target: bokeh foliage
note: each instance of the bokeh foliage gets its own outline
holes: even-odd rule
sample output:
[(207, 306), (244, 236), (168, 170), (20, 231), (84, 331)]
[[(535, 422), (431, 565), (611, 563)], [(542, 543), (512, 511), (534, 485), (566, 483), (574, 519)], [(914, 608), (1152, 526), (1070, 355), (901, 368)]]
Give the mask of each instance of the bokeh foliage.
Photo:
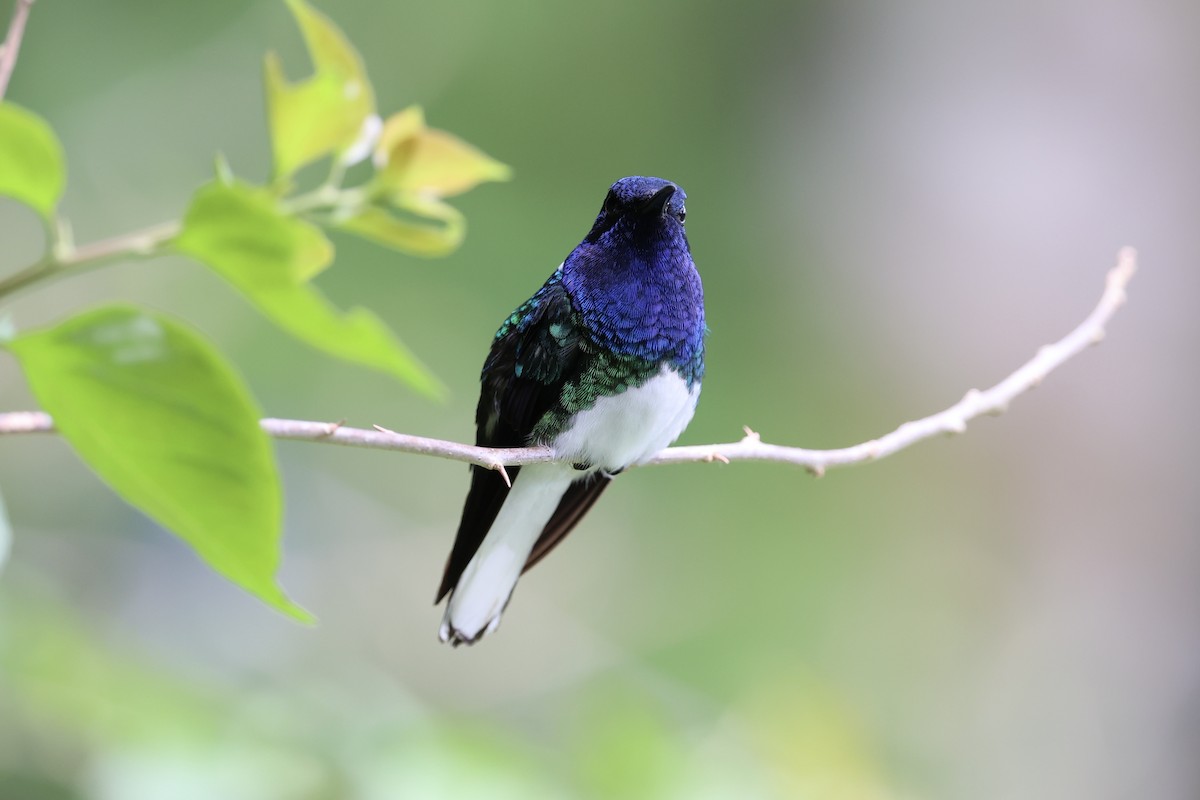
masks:
[[(274, 165), (271, 183), (260, 188), (235, 179), (223, 157), (217, 157), (217, 179), (197, 190), (180, 224), (159, 236), (113, 240), (104, 258), (182, 253), (211, 268), (283, 330), (312, 347), (345, 361), (383, 371), (430, 398), (442, 395), (442, 386), (374, 314), (364, 308), (337, 311), (310, 281), (333, 263), (334, 248), (318, 223), (361, 234), (412, 255), (444, 255), (462, 242), (462, 216), (439, 198), (469, 190), (482, 181), (507, 179), (508, 169), (452, 135), (426, 127), (420, 108), (409, 108), (385, 123), (376, 116), (374, 92), (358, 53), (333, 23), (301, 0), (286, 2), (304, 34), (314, 73), (299, 83), (287, 83), (277, 56), (268, 54), (265, 66), (266, 98)], [(19, 359), (35, 397), (82, 460), (123, 498), (190, 544), (214, 570), (280, 610), (305, 621), (311, 617), (287, 598), (275, 581), (282, 529), (282, 501), (272, 448), (258, 424), (260, 411), (240, 377), (202, 335), (184, 323), (129, 306), (111, 306), (79, 314), (43, 331), (7, 333), (6, 348)], [(0, 193), (30, 206), (44, 218), (51, 233), (45, 254), (13, 282), (0, 283), (0, 297), (100, 259), (74, 248), (66, 221), (57, 208), (66, 178), (62, 149), (50, 126), (33, 112), (0, 101)], [(295, 173), (316, 160), (329, 162), (329, 175), (316, 189), (296, 194)], [(368, 157), (376, 168), (362, 186), (344, 186), (345, 170)], [(393, 218), (388, 208), (400, 209), (418, 222)]]
[[(876, 464), (821, 478), (769, 465), (686, 465), (625, 474), (555, 556), (524, 577), (499, 633), (477, 648), (451, 651), (437, 643), (434, 593), (467, 484), (463, 466), (431, 459), (277, 442), (286, 499), (283, 582), (321, 621), (300, 627), (229, 584), (96, 480), (57, 436), (0, 440), (0, 485), (18, 536), (0, 581), (0, 761), (9, 794), (130, 800), (183, 793), (236, 798), (605, 797), (1047, 798), (1195, 798), (1199, 505), (1193, 475), (1200, 286), (1193, 222), (1200, 180), (1197, 3), (1110, 4), (1089, 14), (1065, 0), (1008, 4), (787, 2), (406, 3), (318, 2), (356, 43), (382, 110), (423, 105), (430, 119), (512, 163), (518, 179), (450, 198), (471, 231), (448, 257), (419, 261), (324, 224), (338, 262), (309, 281), (339, 310), (365, 304), (434, 369), (447, 391), (444, 405), (405, 389), (386, 373), (328, 358), (280, 330), (208, 268), (180, 256), (117, 263), (16, 298), (3, 309), (26, 331), (100, 304), (134, 302), (202, 329), (250, 385), (266, 413), (470, 440), (479, 367), (493, 331), (585, 233), (611, 180), (633, 173), (675, 179), (689, 192), (689, 234), (708, 296), (710, 372), (685, 444), (735, 439), (747, 423), (769, 440), (823, 448), (865, 440), (1001, 377), (1089, 310), (1117, 246), (1139, 245), (1144, 267), (1107, 339), (998, 418)], [(312, 58), (277, 0), (120, 3), (37, 3), (9, 98), (50, 121), (71, 160), (64, 206), (84, 243), (181, 214), (219, 149), (244, 184), (273, 182), (260, 71), (264, 45), (277, 49), (289, 81), (312, 73)], [(38, 214), (0, 198), (0, 276), (42, 252)], [(0, 357), (0, 409), (36, 406), (14, 359)], [(299, 194), (325, 181), (325, 163), (296, 173)], [(353, 184), (375, 168), (364, 163), (346, 171)]]

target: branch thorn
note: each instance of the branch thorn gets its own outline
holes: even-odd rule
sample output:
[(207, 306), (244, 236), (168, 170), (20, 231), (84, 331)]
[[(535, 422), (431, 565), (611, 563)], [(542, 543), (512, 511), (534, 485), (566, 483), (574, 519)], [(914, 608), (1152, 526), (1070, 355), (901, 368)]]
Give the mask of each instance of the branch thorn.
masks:
[(498, 461), (488, 464), (489, 468), (498, 472), (508, 488), (512, 489), (512, 482), (503, 463)]

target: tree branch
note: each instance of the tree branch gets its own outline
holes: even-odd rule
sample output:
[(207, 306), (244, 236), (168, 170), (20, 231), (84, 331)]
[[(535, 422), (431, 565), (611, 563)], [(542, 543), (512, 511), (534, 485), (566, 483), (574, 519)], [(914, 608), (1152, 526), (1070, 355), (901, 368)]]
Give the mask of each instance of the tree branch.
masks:
[(25, 26), (32, 4), (34, 0), (16, 0), (13, 14), (4, 43), (0, 47), (0, 101), (4, 98), (12, 74), (15, 66)]
[[(767, 461), (799, 465), (819, 477), (827, 469), (880, 459), (935, 435), (962, 433), (970, 421), (982, 415), (1003, 413), (1013, 399), (1036, 386), (1055, 368), (1104, 338), (1106, 324), (1125, 301), (1126, 287), (1136, 271), (1136, 253), (1131, 247), (1120, 250), (1117, 265), (1108, 272), (1105, 291), (1096, 307), (1081, 324), (1059, 341), (1042, 347), (1033, 358), (989, 390), (969, 390), (960, 402), (938, 413), (905, 424), (878, 439), (836, 450), (812, 450), (765, 443), (749, 427), (741, 440), (729, 443), (666, 448), (647, 461), (648, 465), (699, 462)], [(343, 424), (267, 418), (260, 421), (263, 430), (273, 437), (415, 453), (471, 463), (501, 472), (508, 479), (504, 467), (554, 461), (556, 456), (549, 447), (509, 448), (487, 448), (393, 432), (377, 426), (374, 431), (347, 427)], [(12, 412), (0, 414), (0, 434), (53, 432), (53, 421), (43, 412)]]

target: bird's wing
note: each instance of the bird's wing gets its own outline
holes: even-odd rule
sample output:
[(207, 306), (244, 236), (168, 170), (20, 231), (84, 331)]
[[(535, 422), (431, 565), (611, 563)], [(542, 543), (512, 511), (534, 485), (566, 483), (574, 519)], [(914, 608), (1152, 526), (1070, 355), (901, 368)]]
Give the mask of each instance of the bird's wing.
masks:
[(610, 475), (599, 472), (594, 472), (571, 484), (535, 544), (522, 571), (527, 571), (550, 552), (573, 528), (588, 511), (612, 480)]
[[(529, 444), (529, 438), (538, 421), (559, 399), (565, 382), (578, 373), (580, 331), (574, 317), (569, 297), (556, 272), (546, 284), (511, 316), (498, 331), (482, 373), (482, 389), (476, 417), (478, 445), (492, 447), (519, 447)], [(456, 584), (492, 525), (510, 489), (498, 472), (474, 465), (471, 484), (455, 540), (437, 596), (438, 603)], [(507, 473), (515, 481), (520, 467), (508, 467)], [(552, 526), (562, 510), (561, 506), (551, 521)]]

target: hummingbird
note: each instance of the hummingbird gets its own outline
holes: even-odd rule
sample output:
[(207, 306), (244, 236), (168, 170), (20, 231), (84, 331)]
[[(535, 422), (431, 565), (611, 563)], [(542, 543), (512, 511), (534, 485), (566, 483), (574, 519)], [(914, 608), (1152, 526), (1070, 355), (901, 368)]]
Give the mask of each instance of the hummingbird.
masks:
[(678, 438), (694, 415), (704, 373), (705, 317), (702, 286), (685, 232), (686, 194), (677, 184), (660, 178), (633, 176), (613, 183), (589, 232), (536, 293), (505, 319), (496, 333), (481, 372), (481, 392), (476, 414), (476, 444), (488, 447), (549, 446), (557, 457), (554, 462), (506, 468), (512, 486), (495, 470), (472, 465), (471, 484), (435, 603), (449, 596), (438, 638), (453, 645), (471, 644), (497, 628), (520, 575), (547, 555), (573, 529), (619, 472), (646, 460)]

